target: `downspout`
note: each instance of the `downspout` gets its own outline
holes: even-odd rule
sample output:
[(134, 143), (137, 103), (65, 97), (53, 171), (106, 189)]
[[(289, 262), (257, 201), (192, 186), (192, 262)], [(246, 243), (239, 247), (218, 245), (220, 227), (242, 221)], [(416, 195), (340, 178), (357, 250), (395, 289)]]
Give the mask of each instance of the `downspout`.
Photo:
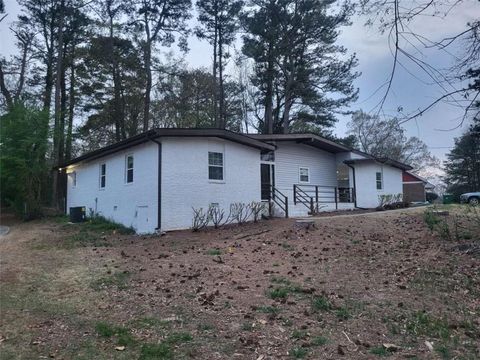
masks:
[(157, 226), (156, 230), (161, 232), (161, 179), (162, 179), (161, 175), (162, 175), (161, 169), (162, 161), (161, 163), (162, 155), (162, 143), (151, 137), (147, 135), (147, 138), (158, 145), (158, 188), (157, 193), (158, 191), (157, 208)]
[(356, 182), (355, 169), (352, 165), (348, 164), (346, 164), (348, 167), (352, 169), (353, 175), (353, 189), (354, 203), (354, 207), (358, 209), (357, 204), (356, 185)]

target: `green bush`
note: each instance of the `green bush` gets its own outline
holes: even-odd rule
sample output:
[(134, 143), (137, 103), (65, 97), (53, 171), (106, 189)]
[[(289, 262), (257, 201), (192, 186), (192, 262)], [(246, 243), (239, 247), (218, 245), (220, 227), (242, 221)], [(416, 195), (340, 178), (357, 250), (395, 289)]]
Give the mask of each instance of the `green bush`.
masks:
[(97, 214), (89, 217), (87, 221), (82, 225), (86, 230), (90, 230), (94, 232), (111, 232), (115, 231), (121, 234), (134, 234), (135, 230), (131, 227), (127, 227), (121, 224), (117, 223), (102, 216)]
[(37, 218), (42, 215), (42, 206), (47, 198), (48, 165), (46, 159), (46, 154), (48, 146), (48, 114), (34, 108), (28, 108), (22, 104), (16, 104), (9, 112), (0, 117), (0, 142), (2, 148), (0, 154), (0, 182), (2, 187), (1, 196), (1, 202), (12, 207), (16, 214), (26, 220)]

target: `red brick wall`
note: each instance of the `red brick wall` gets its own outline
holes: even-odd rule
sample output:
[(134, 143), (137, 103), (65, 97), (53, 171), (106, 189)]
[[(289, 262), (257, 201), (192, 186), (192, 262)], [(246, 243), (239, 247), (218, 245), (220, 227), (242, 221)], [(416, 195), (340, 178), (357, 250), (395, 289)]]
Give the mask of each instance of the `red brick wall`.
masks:
[(404, 183), (403, 186), (403, 200), (407, 202), (422, 202), (426, 201), (425, 194), (425, 188), (423, 183)]

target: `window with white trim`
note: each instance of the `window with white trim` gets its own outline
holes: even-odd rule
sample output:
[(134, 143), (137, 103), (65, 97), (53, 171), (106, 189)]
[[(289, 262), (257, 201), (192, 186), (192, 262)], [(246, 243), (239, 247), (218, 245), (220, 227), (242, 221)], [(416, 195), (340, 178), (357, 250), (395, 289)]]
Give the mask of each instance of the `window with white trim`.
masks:
[(72, 181), (72, 187), (76, 187), (77, 183), (77, 175), (76, 171), (74, 171), (70, 174)]
[(128, 183), (133, 183), (134, 175), (134, 157), (131, 153), (130, 155), (127, 155), (125, 161), (125, 181), (128, 185)]
[(382, 190), (383, 188), (383, 173), (381, 172), (376, 172), (376, 189), (378, 190)]
[(101, 189), (105, 188), (106, 184), (106, 164), (104, 163), (100, 165), (99, 170), (99, 185)]
[(222, 181), (224, 178), (224, 165), (223, 156), (224, 154), (220, 152), (208, 152), (208, 166), (209, 180)]
[(308, 183), (309, 181), (309, 168), (305, 167), (300, 167), (299, 170), (299, 182), (302, 183)]

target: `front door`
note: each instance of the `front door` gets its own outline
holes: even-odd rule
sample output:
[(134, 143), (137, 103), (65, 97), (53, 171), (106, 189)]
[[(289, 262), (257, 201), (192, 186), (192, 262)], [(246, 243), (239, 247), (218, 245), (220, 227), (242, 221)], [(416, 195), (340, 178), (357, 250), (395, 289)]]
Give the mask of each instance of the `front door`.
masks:
[(274, 165), (272, 164), (266, 164), (262, 163), (261, 166), (261, 199), (264, 200), (270, 200), (271, 196), (272, 186), (274, 186)]

